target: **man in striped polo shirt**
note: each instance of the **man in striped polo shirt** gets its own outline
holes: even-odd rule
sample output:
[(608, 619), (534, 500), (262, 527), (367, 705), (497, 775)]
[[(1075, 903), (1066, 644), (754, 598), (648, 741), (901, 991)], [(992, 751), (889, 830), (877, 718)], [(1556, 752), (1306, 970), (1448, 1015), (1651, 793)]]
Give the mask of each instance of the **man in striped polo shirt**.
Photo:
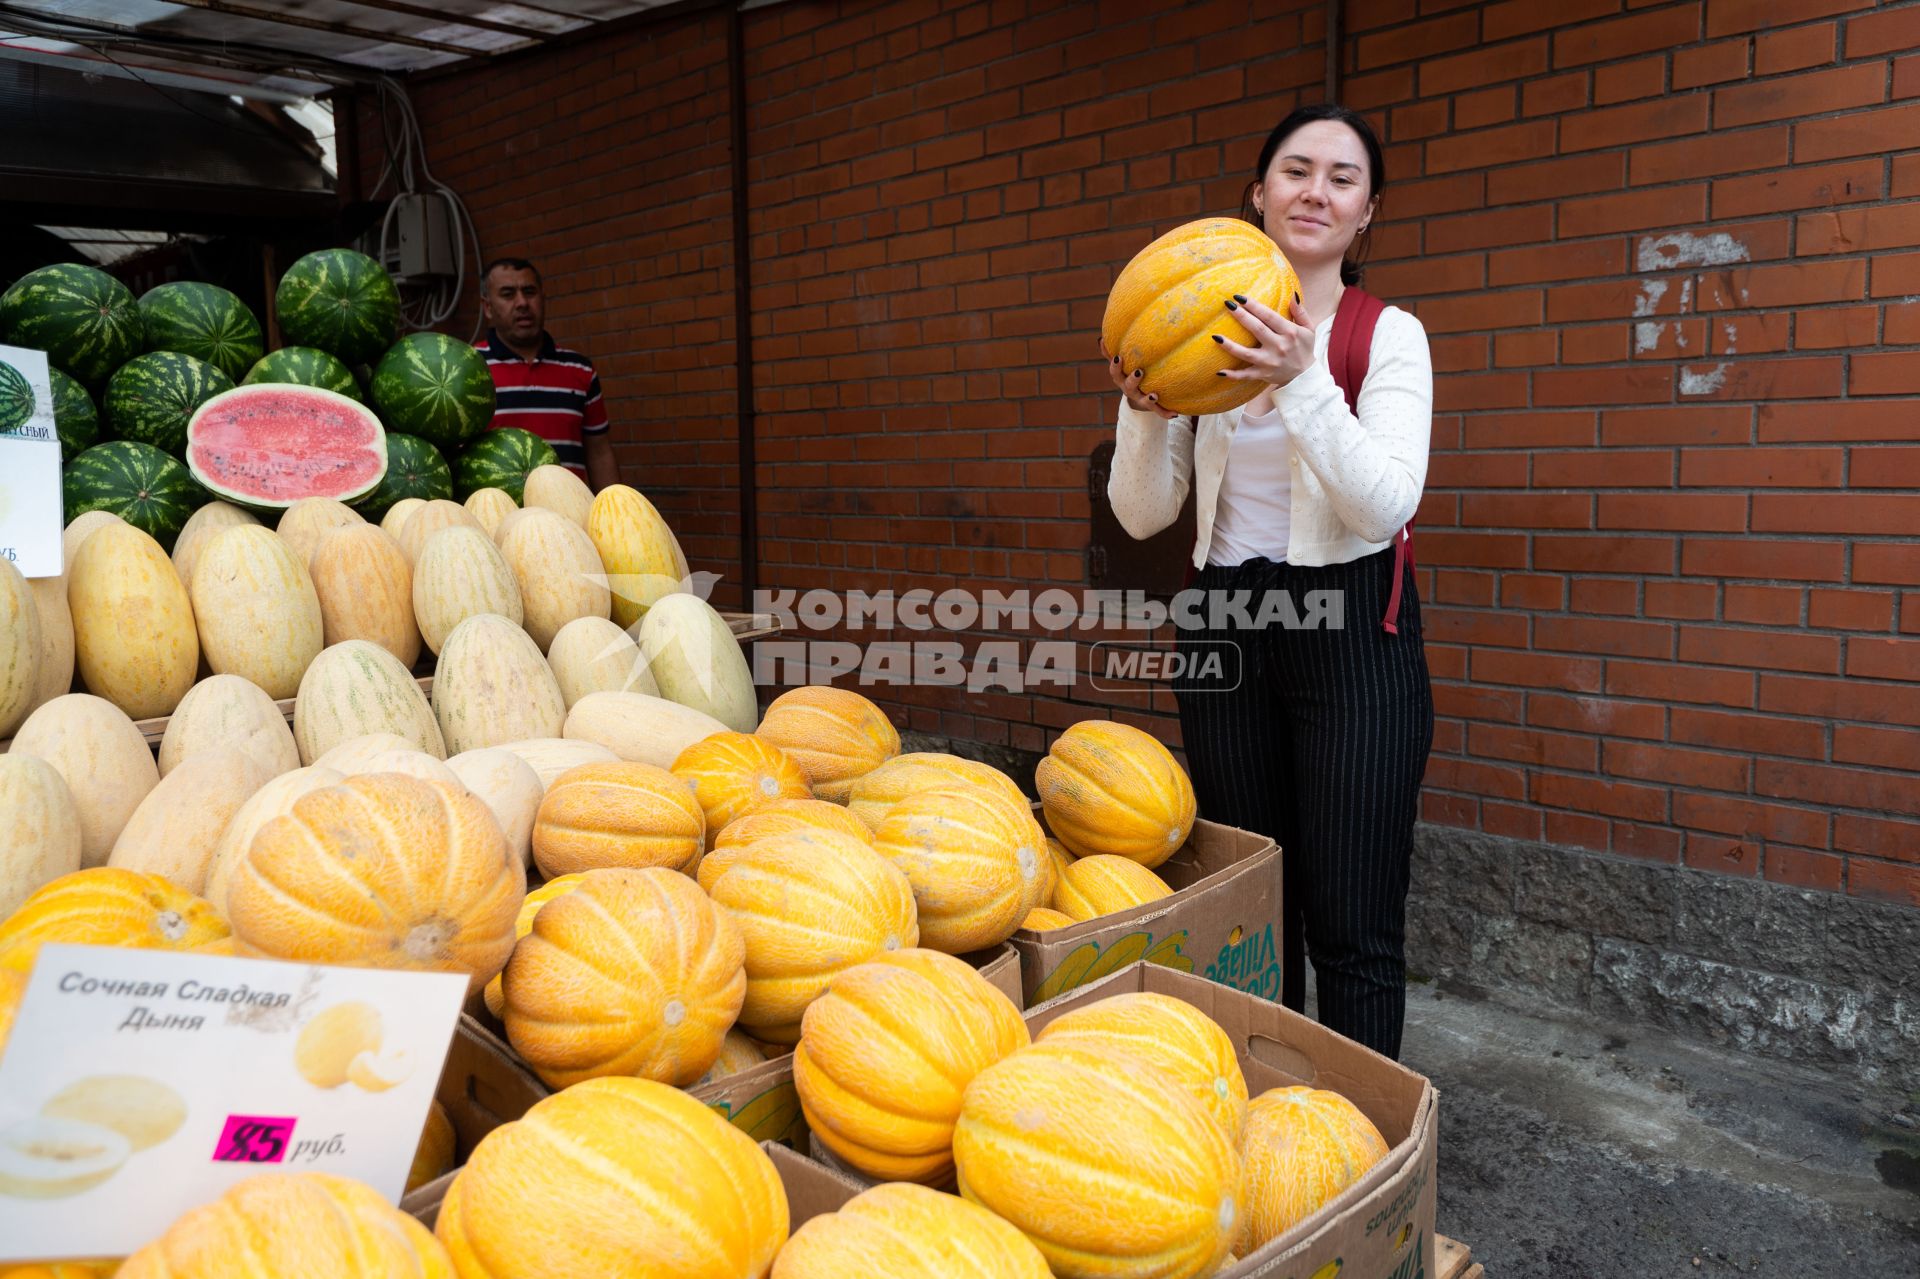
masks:
[(484, 354), (497, 391), (492, 428), (520, 427), (545, 439), (554, 449), (560, 463), (581, 476), (595, 493), (618, 480), (601, 386), (589, 356), (557, 346), (544, 327), (544, 295), (538, 270), (526, 259), (504, 258), (490, 263), (482, 277), (483, 307), (489, 328), (485, 338), (474, 345)]

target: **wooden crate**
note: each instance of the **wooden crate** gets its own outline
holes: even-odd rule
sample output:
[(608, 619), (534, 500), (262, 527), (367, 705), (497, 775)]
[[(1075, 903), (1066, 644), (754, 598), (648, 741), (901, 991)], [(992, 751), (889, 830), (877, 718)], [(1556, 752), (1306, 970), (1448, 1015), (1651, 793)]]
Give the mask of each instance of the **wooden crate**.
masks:
[(1435, 1236), (1437, 1279), (1483, 1279), (1484, 1273), (1483, 1267), (1472, 1262), (1470, 1248), (1466, 1245), (1444, 1236)]

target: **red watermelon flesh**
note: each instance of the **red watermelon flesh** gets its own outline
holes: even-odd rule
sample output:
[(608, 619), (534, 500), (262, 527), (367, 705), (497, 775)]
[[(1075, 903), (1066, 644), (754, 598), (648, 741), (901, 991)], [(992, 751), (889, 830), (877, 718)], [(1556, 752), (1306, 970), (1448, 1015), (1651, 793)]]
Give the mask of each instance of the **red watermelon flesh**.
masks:
[(242, 386), (212, 397), (195, 412), (189, 423), (185, 459), (193, 476), (217, 496), (254, 509), (283, 509), (304, 498), (321, 496), (347, 502), (376, 488), (386, 472), (387, 456), (385, 430), (374, 412), (354, 399), (323, 389), (290, 384), (268, 383)]

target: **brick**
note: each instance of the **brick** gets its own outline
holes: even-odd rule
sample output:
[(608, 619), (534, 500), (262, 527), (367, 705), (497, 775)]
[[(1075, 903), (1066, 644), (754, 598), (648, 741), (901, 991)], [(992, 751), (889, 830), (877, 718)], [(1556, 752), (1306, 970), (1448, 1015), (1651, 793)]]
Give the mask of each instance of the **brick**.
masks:
[[(1824, 848), (1828, 842), (1826, 813), (1785, 805), (1725, 796), (1676, 792), (1673, 798), (1673, 823), (1679, 826), (1754, 839), (1779, 838), (1798, 845)], [(1765, 761), (1756, 761), (1756, 767), (1765, 767)]]
[(1779, 172), (1745, 177), (1724, 178), (1714, 181), (1712, 194), (1713, 216), (1717, 219), (1879, 199), (1883, 191), (1881, 163), (1878, 159), (1796, 168)]
[[(1638, 582), (1632, 579), (1612, 578), (1577, 578), (1572, 581), (1568, 608), (1574, 613), (1607, 614), (1618, 616), (1633, 616), (1639, 612)], [(1564, 643), (1536, 642), (1536, 648), (1564, 648)], [(1543, 624), (1567, 619), (1540, 619)]]
[(1662, 823), (1667, 819), (1668, 791), (1664, 788), (1625, 782), (1608, 782), (1593, 778), (1536, 773), (1531, 779), (1528, 798), (1534, 802), (1549, 807), (1571, 809), (1583, 814), (1597, 814), (1641, 822)]
[(1920, 495), (1877, 495), (1851, 492), (1838, 499), (1814, 495), (1761, 494), (1753, 497), (1752, 528), (1755, 532), (1850, 533), (1881, 534), (1920, 527)]
[(1751, 764), (1744, 756), (1693, 749), (1679, 749), (1648, 743), (1609, 741), (1604, 746), (1604, 771), (1610, 775), (1702, 789), (1745, 793), (1748, 785)]
[(1847, 892), (1852, 896), (1892, 902), (1902, 905), (1920, 907), (1920, 869), (1854, 858), (1849, 860), (1847, 871)]
[(1388, 137), (1395, 142), (1420, 139), (1445, 132), (1449, 126), (1449, 103), (1443, 98), (1396, 107), (1391, 110)]
[(1560, 75), (1528, 81), (1521, 86), (1522, 114), (1528, 117), (1576, 111), (1586, 106), (1589, 100), (1589, 71), (1576, 71)]
[(1629, 181), (1634, 185), (1665, 183), (1696, 177), (1747, 172), (1782, 167), (1789, 162), (1790, 128), (1780, 127), (1732, 131), (1717, 131), (1701, 138), (1633, 148), (1629, 164)]
[(1666, 56), (1662, 55), (1599, 67), (1594, 73), (1594, 103), (1601, 105), (1630, 101), (1663, 93), (1666, 80)]
[(1479, 415), (1468, 421), (1464, 445), (1470, 449), (1588, 447), (1596, 443), (1595, 415), (1591, 412), (1544, 412), (1540, 413), (1506, 413)]
[(1599, 660), (1540, 655), (1503, 649), (1471, 649), (1468, 661), (1471, 677), (1476, 683), (1503, 684), (1591, 693), (1601, 691), (1601, 664)]
[(1500, 577), (1500, 601), (1504, 607), (1542, 610), (1557, 610), (1563, 607), (1566, 579), (1557, 575), (1506, 573)]
[(1846, 675), (1853, 678), (1863, 678), (1920, 681), (1920, 639), (1912, 638), (1872, 639), (1864, 637), (1851, 637), (1847, 643)]
[(1912, 440), (1916, 412), (1920, 412), (1920, 401), (1908, 400), (1838, 402), (1817, 404), (1761, 404), (1757, 411), (1757, 439), (1763, 443), (1815, 441)]
[(1422, 620), (1427, 636), (1436, 642), (1519, 648), (1527, 647), (1527, 620), (1519, 615), (1450, 609), (1436, 606), (1423, 610)]
[[(1621, 154), (1571, 157), (1494, 171), (1485, 177), (1485, 202), (1493, 205), (1522, 203), (1621, 190), (1626, 185), (1627, 155)], [(1587, 235), (1600, 233), (1592, 230), (1566, 231), (1567, 235)]]
[(1801, 592), (1798, 588), (1730, 584), (1724, 588), (1723, 615), (1725, 621), (1763, 625), (1799, 625), (1801, 618)]
[(1764, 858), (1765, 879), (1799, 888), (1820, 891), (1839, 891), (1844, 885), (1845, 859), (1824, 852), (1794, 848), (1769, 843)]
[(1463, 498), (1462, 524), (1473, 527), (1533, 529), (1537, 528), (1584, 529), (1592, 527), (1592, 499), (1586, 495), (1530, 493), (1526, 494), (1468, 494)]
[(1612, 852), (1643, 860), (1673, 864), (1679, 860), (1683, 841), (1682, 833), (1663, 827), (1616, 822), (1611, 827)]
[(1503, 44), (1491, 44), (1492, 37), (1485, 37), (1489, 42), (1486, 46), (1450, 56), (1424, 58), (1419, 65), (1419, 93), (1425, 97), (1434, 97), (1497, 83), (1528, 80), (1548, 70), (1549, 52), (1547, 39), (1540, 37)]
[(1502, 86), (1458, 95), (1453, 102), (1454, 129), (1479, 129), (1513, 120), (1517, 111), (1517, 89), (1513, 86)]
[(1610, 449), (1596, 452), (1536, 453), (1533, 460), (1533, 484), (1544, 488), (1617, 487), (1668, 487), (1674, 482), (1674, 460), (1671, 451)]
[[(1575, 238), (1621, 231), (1691, 226), (1706, 220), (1708, 189), (1703, 183), (1687, 186), (1565, 200), (1560, 207), (1559, 233), (1564, 237)], [(1758, 197), (1735, 191), (1729, 198), (1730, 203), (1757, 202)], [(1731, 211), (1722, 212), (1717, 207), (1715, 217), (1738, 216)], [(1718, 183), (1714, 202), (1719, 205)]]
[(1630, 410), (1609, 410), (1602, 415), (1601, 443), (1608, 446), (1636, 444), (1746, 444), (1751, 442), (1753, 411), (1743, 406), (1702, 404), (1677, 408)]
[(1602, 818), (1579, 812), (1549, 811), (1544, 814), (1544, 837), (1546, 842), (1556, 845), (1587, 848), (1603, 852), (1611, 851), (1611, 824)]
[(1760, 754), (1822, 760), (1826, 751), (1826, 727), (1818, 722), (1774, 716), (1720, 712), (1687, 707), (1676, 707), (1671, 710), (1669, 730), (1672, 742)]
[(1853, 580), (1856, 584), (1879, 583), (1906, 585), (1920, 585), (1920, 547), (1906, 545), (1862, 543), (1855, 546), (1853, 554)]
[(1747, 527), (1747, 498), (1742, 495), (1677, 494), (1602, 494), (1598, 497), (1597, 527), (1604, 529), (1633, 529), (1675, 531), (1741, 531)]
[[(1907, 729), (1894, 729), (1856, 725), (1837, 725), (1834, 729), (1832, 761), (1836, 763), (1856, 764), (1908, 772), (1920, 772), (1920, 734)], [(1915, 848), (1915, 859), (1920, 861), (1920, 847)]]
[(1558, 336), (1551, 332), (1512, 332), (1495, 335), (1493, 361), (1495, 366), (1503, 368), (1544, 366), (1552, 363), (1558, 355)]
[(1492, 724), (1476, 723), (1468, 726), (1468, 750), (1472, 756), (1585, 772), (1595, 771), (1598, 760), (1598, 741), (1594, 737), (1540, 731)]
[(1650, 616), (1680, 619), (1712, 619), (1717, 613), (1717, 588), (1711, 583), (1649, 581), (1644, 584), (1643, 610)]
[(1624, 323), (1576, 328), (1562, 330), (1562, 361), (1566, 364), (1611, 364), (1623, 362), (1629, 358), (1629, 328)]
[(1673, 628), (1663, 623), (1609, 619), (1540, 617), (1534, 621), (1534, 648), (1543, 651), (1560, 651), (1607, 656), (1647, 658), (1665, 658), (1673, 655)]
[(1419, 535), (1422, 549), (1430, 547), (1433, 561), (1461, 567), (1511, 568), (1524, 566), (1528, 554), (1525, 535), (1447, 532), (1423, 527)]
[(1482, 18), (1482, 38), (1489, 41), (1498, 40), (1550, 30), (1556, 27), (1617, 14), (1622, 8), (1621, 0), (1564, 0), (1552, 6), (1543, 6), (1536, 0), (1506, 0), (1484, 7)]
[(1837, 24), (1828, 22), (1761, 34), (1755, 38), (1754, 71), (1755, 76), (1769, 76), (1834, 63), (1837, 37)]
[(1582, 25), (1554, 33), (1554, 69), (1607, 61), (1691, 43), (1701, 37), (1700, 16), (1696, 5), (1680, 5), (1613, 20)]
[(1733, 840), (1689, 833), (1685, 840), (1684, 863), (1691, 869), (1713, 873), (1753, 876), (1758, 873), (1760, 855), (1759, 840)]
[(1707, 0), (1705, 35), (1713, 37), (1770, 28), (1774, 26), (1808, 21), (1815, 18), (1852, 12), (1873, 7), (1874, 0), (1795, 0), (1790, 8), (1783, 8), (1778, 0)]
[(1856, 306), (1799, 311), (1794, 315), (1794, 344), (1797, 349), (1809, 350), (1855, 348), (1874, 345), (1879, 324), (1879, 310), (1872, 306)]
[(1459, 217), (1427, 219), (1425, 229), (1427, 254), (1440, 254), (1549, 241), (1553, 235), (1553, 210), (1549, 205), (1471, 213)]
[[(1458, 13), (1423, 21), (1401, 23), (1384, 32), (1360, 35), (1354, 55), (1357, 69), (1365, 71), (1392, 64), (1426, 58), (1432, 55), (1472, 47), (1479, 39), (1478, 14)], [(1433, 91), (1422, 85), (1424, 94)]]
[(1548, 118), (1433, 139), (1424, 144), (1426, 173), (1435, 175), (1542, 158), (1554, 154), (1557, 122)]
[(1754, 705), (1754, 676), (1749, 672), (1665, 663), (1647, 663), (1616, 660), (1608, 662), (1604, 690), (1609, 696), (1644, 698), (1666, 701), (1748, 708)]
[(1421, 820), (1438, 825), (1469, 829), (1480, 829), (1481, 821), (1477, 816), (1483, 806), (1473, 798), (1436, 792), (1430, 780), (1420, 796)]
[(1837, 850), (1863, 854), (1878, 858), (1920, 863), (1920, 824), (1896, 821), (1847, 813), (1835, 814), (1832, 838), (1833, 847)]
[(1578, 733), (1658, 740), (1664, 738), (1667, 709), (1662, 706), (1597, 697), (1576, 697), (1553, 693), (1531, 692), (1526, 698), (1526, 722), (1530, 725)]
[(1681, 291), (1669, 288), (1651, 302), (1645, 286), (1631, 281), (1606, 281), (1590, 283), (1573, 283), (1554, 289), (1549, 297), (1547, 317), (1551, 323), (1608, 318), (1625, 318), (1638, 315), (1672, 315), (1679, 309)]
[(1837, 636), (1742, 630), (1711, 626), (1684, 626), (1680, 630), (1678, 652), (1681, 661), (1747, 667), (1771, 671), (1796, 671), (1817, 674), (1839, 674), (1841, 667), (1841, 644)]
[(1716, 357), (1737, 354), (1760, 354), (1783, 353), (1791, 347), (1788, 338), (1790, 313), (1771, 311), (1758, 314), (1738, 315), (1731, 318), (1718, 317), (1712, 321), (1701, 321), (1702, 325), (1712, 324), (1706, 336), (1709, 351)]
[(1920, 123), (1920, 103), (1802, 122), (1794, 125), (1794, 154), (1797, 164), (1850, 156), (1877, 155), (1910, 147)]
[(1920, 488), (1920, 446), (1900, 447), (1862, 447), (1851, 450), (1851, 471), (1856, 487), (1889, 488)]
[(1845, 57), (1849, 60), (1907, 51), (1920, 46), (1920, 10), (1905, 7), (1875, 14), (1853, 17), (1846, 22), (1844, 41)]
[(1674, 570), (1674, 538), (1667, 537), (1575, 536), (1540, 534), (1534, 540), (1534, 568), (1550, 571), (1671, 574)]
[(1487, 801), (1481, 805), (1479, 828), (1487, 833), (1510, 838), (1537, 841), (1541, 839), (1543, 832), (1542, 813), (1537, 809), (1519, 805), (1503, 804)]
[(1724, 83), (1743, 78), (1747, 75), (1751, 40), (1743, 38), (1674, 51), (1671, 75), (1671, 88), (1676, 91)]
[(1763, 674), (1760, 678), (1759, 709), (1839, 720), (1880, 723), (1909, 724), (1920, 722), (1920, 687), (1892, 684), (1866, 684), (1857, 681)]
[[(1881, 335), (1885, 345), (1920, 345), (1920, 303), (1903, 302), (1887, 305), (1884, 325)], [(1859, 345), (1871, 345), (1873, 340), (1870, 331)]]
[(1525, 773), (1521, 770), (1438, 756), (1429, 759), (1424, 781), (1425, 787), (1446, 790), (1459, 790), (1478, 796), (1520, 800), (1526, 795)]
[(1873, 812), (1920, 815), (1920, 790), (1911, 779), (1893, 773), (1764, 759), (1755, 761), (1754, 793), (1776, 798), (1795, 799), (1828, 806), (1862, 809)]
[(1837, 448), (1748, 448), (1744, 449), (1682, 449), (1680, 456), (1680, 485), (1691, 487), (1786, 487), (1795, 488), (1840, 487), (1843, 483), (1844, 451)]
[(1885, 99), (1886, 79), (1884, 64), (1871, 63), (1760, 81), (1746, 85), (1713, 90), (1715, 127), (1728, 128), (1776, 120), (1811, 117), (1877, 104)]
[(1543, 407), (1609, 403), (1623, 404), (1671, 401), (1675, 373), (1671, 367), (1646, 367), (1618, 370), (1543, 370), (1533, 376), (1534, 404)]

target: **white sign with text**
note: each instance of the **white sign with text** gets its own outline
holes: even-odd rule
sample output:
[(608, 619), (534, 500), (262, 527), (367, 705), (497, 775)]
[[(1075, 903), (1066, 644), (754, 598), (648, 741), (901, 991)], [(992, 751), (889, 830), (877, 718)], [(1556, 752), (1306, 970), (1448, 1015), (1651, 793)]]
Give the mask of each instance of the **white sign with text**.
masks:
[(25, 577), (54, 577), (63, 572), (61, 537), (63, 526), (61, 451), (56, 427), (48, 362), (43, 351), (0, 345), (0, 556), (10, 560)]

